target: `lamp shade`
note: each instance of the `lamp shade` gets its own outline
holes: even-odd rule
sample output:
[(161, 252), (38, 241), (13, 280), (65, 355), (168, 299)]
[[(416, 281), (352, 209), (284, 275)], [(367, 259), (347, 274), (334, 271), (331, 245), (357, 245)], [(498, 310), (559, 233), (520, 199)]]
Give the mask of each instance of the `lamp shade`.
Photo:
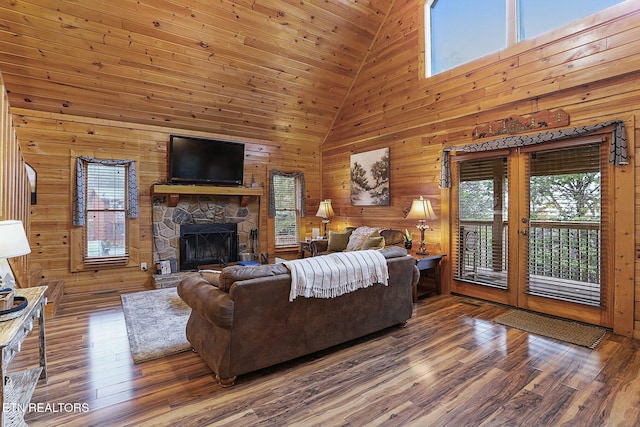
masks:
[(330, 198), (320, 202), (320, 204), (318, 210), (316, 214), (317, 217), (328, 218), (329, 218), (335, 215), (335, 214), (332, 208), (331, 202)]
[(0, 221), (0, 258), (10, 258), (25, 255), (31, 252), (24, 228), (21, 221), (13, 220), (9, 220), (7, 221)]
[(413, 200), (410, 210), (406, 218), (408, 219), (429, 220), (439, 219), (435, 213), (429, 200), (423, 198), (421, 195), (418, 200)]

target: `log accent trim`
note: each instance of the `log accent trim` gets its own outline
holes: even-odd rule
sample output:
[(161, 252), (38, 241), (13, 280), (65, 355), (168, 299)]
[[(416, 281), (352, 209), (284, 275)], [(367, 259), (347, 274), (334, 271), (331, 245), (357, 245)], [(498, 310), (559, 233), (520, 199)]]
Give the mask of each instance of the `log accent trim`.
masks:
[(506, 118), (490, 122), (488, 124), (476, 126), (472, 133), (472, 138), (477, 139), (507, 134), (510, 135), (535, 130), (561, 127), (569, 125), (570, 121), (569, 116), (566, 112), (561, 109), (554, 110), (556, 111), (547, 110), (534, 113), (527, 115), (512, 115)]

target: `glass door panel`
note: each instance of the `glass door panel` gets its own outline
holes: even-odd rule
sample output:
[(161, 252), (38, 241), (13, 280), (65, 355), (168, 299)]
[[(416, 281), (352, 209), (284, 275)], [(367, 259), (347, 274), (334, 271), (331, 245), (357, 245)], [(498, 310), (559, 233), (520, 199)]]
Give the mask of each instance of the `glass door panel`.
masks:
[(600, 306), (601, 212), (601, 192), (600, 149), (599, 145), (530, 153), (530, 169), (529, 186), (530, 212), (528, 262), (529, 269), (527, 290), (529, 294), (590, 305)]
[(507, 289), (508, 258), (507, 219), (508, 190), (507, 169), (507, 157), (465, 161), (459, 163), (457, 241), (456, 249), (457, 253), (454, 279), (500, 289)]
[(612, 213), (608, 201), (612, 192), (606, 138), (590, 141), (546, 149), (523, 149), (519, 155), (522, 172), (517, 179), (523, 182), (524, 191), (518, 205), (523, 222), (520, 226), (519, 249), (520, 269), (517, 300), (519, 307), (544, 313), (609, 327), (613, 319), (612, 295), (609, 274), (612, 234)]

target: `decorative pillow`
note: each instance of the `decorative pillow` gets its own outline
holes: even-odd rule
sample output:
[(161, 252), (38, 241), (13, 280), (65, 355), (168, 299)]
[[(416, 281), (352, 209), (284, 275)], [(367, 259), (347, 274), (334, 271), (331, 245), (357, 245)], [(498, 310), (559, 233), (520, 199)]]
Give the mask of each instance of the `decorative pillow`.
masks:
[(362, 250), (374, 249), (375, 250), (381, 249), (385, 247), (385, 241), (384, 237), (380, 236), (377, 236), (373, 237), (368, 237), (365, 241), (362, 247)]
[(329, 231), (328, 245), (327, 250), (331, 252), (344, 251), (346, 248), (350, 237), (353, 231), (349, 230), (341, 233), (337, 232)]
[(352, 233), (347, 244), (346, 251), (361, 250), (364, 243), (368, 237), (375, 236), (379, 236), (379, 232), (380, 228), (376, 228), (372, 227), (363, 226), (355, 229)]
[(404, 233), (398, 230), (390, 229), (380, 230), (380, 235), (385, 238), (385, 246), (397, 245), (404, 246)]

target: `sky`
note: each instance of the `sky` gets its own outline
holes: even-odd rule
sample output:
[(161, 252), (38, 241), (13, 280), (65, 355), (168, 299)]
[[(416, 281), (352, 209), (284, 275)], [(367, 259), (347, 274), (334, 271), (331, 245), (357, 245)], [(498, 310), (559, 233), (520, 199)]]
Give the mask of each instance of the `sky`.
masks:
[[(508, 0), (436, 0), (435, 7), (431, 9), (432, 44), (436, 54), (432, 68), (434, 74), (460, 64), (504, 48), (507, 44), (506, 35), (506, 5)], [(624, 0), (517, 0), (519, 34), (521, 39), (532, 38), (623, 1)]]

